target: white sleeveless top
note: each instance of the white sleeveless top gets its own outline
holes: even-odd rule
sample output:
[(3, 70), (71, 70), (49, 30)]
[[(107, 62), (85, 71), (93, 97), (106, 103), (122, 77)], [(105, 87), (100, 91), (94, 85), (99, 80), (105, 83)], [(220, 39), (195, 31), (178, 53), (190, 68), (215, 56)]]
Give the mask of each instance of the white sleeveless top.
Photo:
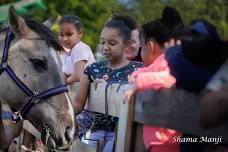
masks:
[(85, 67), (90, 64), (94, 62), (95, 62), (94, 56), (91, 49), (88, 45), (81, 41), (74, 46), (70, 52), (65, 52), (61, 54), (60, 53), (60, 57), (62, 62), (62, 70), (65, 74), (70, 75), (74, 73), (75, 71), (74, 67), (75, 63), (76, 63), (83, 60), (87, 61), (86, 65)]

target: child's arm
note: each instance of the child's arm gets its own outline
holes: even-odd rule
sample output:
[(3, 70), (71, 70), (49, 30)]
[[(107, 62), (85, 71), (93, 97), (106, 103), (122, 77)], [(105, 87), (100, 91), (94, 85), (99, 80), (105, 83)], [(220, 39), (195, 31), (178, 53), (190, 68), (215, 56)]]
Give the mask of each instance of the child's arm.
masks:
[(136, 78), (134, 77), (138, 77), (136, 76), (142, 72), (145, 72), (149, 69), (146, 67), (142, 67), (144, 68), (140, 68), (135, 71), (131, 74), (131, 77)]
[[(10, 140), (9, 140), (4, 128), (3, 121), (0, 113), (0, 147), (1, 149), (6, 148), (10, 145)], [(1, 101), (0, 104), (0, 112), (2, 113)]]
[(4, 149), (8, 147), (11, 143), (15, 137), (19, 136), (23, 128), (22, 129), (23, 123), (21, 122), (17, 123), (13, 123), (4, 127), (2, 116), (1, 117), (2, 110), (1, 101), (0, 103), (0, 149)]
[(135, 84), (137, 89), (140, 91), (147, 89), (155, 89), (166, 88), (170, 88), (176, 81), (175, 77), (174, 77), (170, 74), (169, 70), (164, 70), (166, 71), (156, 72), (146, 72), (138, 74), (138, 75), (135, 79)]
[(67, 76), (66, 82), (68, 85), (73, 83), (75, 82), (79, 82), (80, 80), (81, 75), (83, 74), (84, 68), (86, 64), (87, 61), (83, 60), (80, 61), (75, 63), (74, 66), (75, 72), (71, 75), (68, 77)]
[(76, 114), (80, 113), (83, 109), (85, 105), (89, 91), (90, 84), (90, 80), (88, 79), (87, 75), (84, 74), (81, 78), (80, 85), (79, 84), (79, 89), (75, 97), (74, 98), (73, 103), (73, 107)]
[(133, 84), (131, 84), (128, 89), (128, 90), (125, 91), (124, 97), (124, 101), (123, 101), (125, 104), (125, 101), (130, 102), (131, 97), (137, 93), (137, 89), (135, 85)]
[(160, 72), (143, 72), (138, 74), (137, 77), (134, 78), (130, 76), (129, 79), (129, 83), (133, 84), (132, 85), (131, 89), (127, 90), (125, 93), (124, 100), (129, 101), (130, 101), (131, 96), (135, 94), (139, 91), (142, 91), (148, 89), (155, 89), (166, 88), (170, 88), (174, 83), (175, 85), (176, 80), (170, 73), (168, 69)]

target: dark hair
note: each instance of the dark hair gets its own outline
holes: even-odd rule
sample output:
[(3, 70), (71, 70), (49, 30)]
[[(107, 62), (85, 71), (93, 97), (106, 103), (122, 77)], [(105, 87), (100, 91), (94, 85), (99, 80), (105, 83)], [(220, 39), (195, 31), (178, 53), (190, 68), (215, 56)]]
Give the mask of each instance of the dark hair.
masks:
[(80, 18), (76, 16), (72, 15), (64, 15), (63, 17), (62, 15), (61, 21), (60, 19), (59, 24), (68, 23), (69, 23), (73, 24), (78, 31), (81, 31), (83, 29), (83, 25)]
[(215, 26), (206, 21), (202, 20), (195, 20), (183, 31), (183, 35), (180, 38), (182, 42), (183, 49), (183, 53), (186, 59), (187, 59), (192, 63), (198, 66), (207, 70), (212, 73), (214, 73), (221, 65), (226, 59), (227, 57), (227, 53), (228, 47), (227, 42), (221, 40)]
[(26, 19), (28, 20), (25, 20), (27, 26), (33, 30), (38, 34), (40, 35), (40, 37), (44, 39), (47, 43), (47, 44), (51, 46), (56, 50), (60, 51), (60, 52), (64, 50), (64, 49), (61, 44), (59, 40), (55, 34), (47, 27), (41, 23), (35, 21), (30, 19)]
[(184, 25), (183, 21), (180, 14), (176, 9), (172, 7), (166, 6), (163, 11), (161, 21), (165, 26), (169, 28), (170, 31), (174, 31), (177, 27), (180, 28), (178, 27), (183, 27)]
[(140, 37), (141, 41), (145, 43), (149, 40), (153, 39), (161, 46), (163, 46), (163, 44), (175, 35), (176, 35), (176, 31), (184, 26), (181, 16), (178, 11), (174, 8), (166, 6), (163, 11), (162, 16), (161, 18), (153, 20), (142, 26), (141, 32), (140, 33)]
[(126, 24), (131, 31), (137, 29), (139, 29), (139, 24), (134, 17), (127, 14), (114, 14), (112, 17), (112, 19), (121, 20)]
[(156, 19), (156, 20), (151, 21), (146, 24), (142, 26), (140, 33), (140, 38), (142, 45), (144, 42), (144, 44), (150, 40), (154, 40), (161, 46), (163, 46), (164, 42), (165, 42), (169, 39), (169, 35), (167, 27), (162, 23), (160, 19)]
[(128, 26), (123, 19), (118, 18), (114, 17), (115, 18), (112, 18), (106, 22), (103, 28), (106, 27), (110, 28), (114, 28), (118, 30), (120, 35), (122, 36), (124, 41), (126, 41), (130, 40), (131, 36), (131, 30)]
[[(127, 25), (131, 32), (134, 30), (140, 31), (138, 30), (140, 30), (140, 26), (139, 24), (134, 17), (128, 14), (114, 14), (112, 17), (112, 19), (120, 20), (122, 21)], [(133, 59), (131, 60), (134, 61), (140, 61), (140, 62), (142, 61), (141, 56), (141, 47), (140, 45), (137, 56)]]

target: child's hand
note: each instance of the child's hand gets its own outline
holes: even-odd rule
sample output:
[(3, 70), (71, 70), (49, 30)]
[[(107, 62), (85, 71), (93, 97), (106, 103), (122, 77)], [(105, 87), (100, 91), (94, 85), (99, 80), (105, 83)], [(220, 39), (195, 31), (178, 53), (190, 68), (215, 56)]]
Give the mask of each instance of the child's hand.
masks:
[(128, 78), (128, 82), (131, 84), (135, 84), (136, 82), (136, 80), (133, 76), (129, 75)]
[(155, 134), (157, 138), (158, 140), (159, 138), (159, 141), (163, 143), (166, 142), (167, 142), (176, 135), (177, 137), (179, 133), (176, 131), (175, 130), (162, 128), (163, 129), (159, 129), (161, 130), (155, 132)]
[(155, 136), (156, 134), (157, 139), (162, 143), (166, 142), (169, 138), (169, 136), (165, 133), (157, 131), (156, 130)]
[(181, 40), (176, 40), (172, 38), (173, 39), (171, 39), (168, 41), (164, 43), (165, 49), (167, 49), (176, 45), (181, 45)]
[(125, 92), (124, 97), (124, 101), (123, 102), (124, 104), (126, 100), (129, 104), (131, 97), (132, 96), (138, 91), (138, 90), (136, 86), (134, 85), (133, 85)]
[(95, 91), (97, 89), (98, 83), (102, 83), (107, 82), (105, 80), (96, 78), (94, 81), (94, 85)]

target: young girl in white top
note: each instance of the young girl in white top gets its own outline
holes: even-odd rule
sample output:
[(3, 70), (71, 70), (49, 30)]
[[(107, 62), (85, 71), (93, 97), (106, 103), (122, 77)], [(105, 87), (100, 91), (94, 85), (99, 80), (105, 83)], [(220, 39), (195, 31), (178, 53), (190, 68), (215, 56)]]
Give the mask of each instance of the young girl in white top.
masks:
[(93, 54), (90, 47), (86, 44), (80, 40), (82, 36), (83, 32), (83, 26), (81, 22), (80, 18), (77, 17), (73, 15), (66, 15), (61, 18), (61, 19), (59, 23), (59, 36), (60, 40), (64, 47), (67, 50), (60, 55), (62, 63), (62, 70), (65, 76), (65, 80), (68, 85), (75, 83), (73, 82), (78, 82), (80, 81), (80, 77), (83, 73), (85, 67), (95, 61)]

